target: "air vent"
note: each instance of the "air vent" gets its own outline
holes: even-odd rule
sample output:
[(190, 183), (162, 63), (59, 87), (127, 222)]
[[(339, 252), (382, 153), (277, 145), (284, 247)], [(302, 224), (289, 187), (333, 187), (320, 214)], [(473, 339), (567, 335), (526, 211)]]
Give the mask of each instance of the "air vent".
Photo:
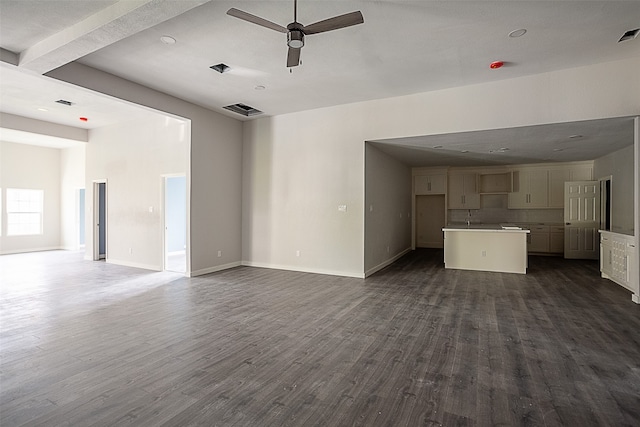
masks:
[(258, 115), (263, 113), (263, 112), (252, 107), (241, 103), (230, 105), (223, 107), (228, 110), (248, 117)]
[(68, 106), (72, 106), (74, 104), (70, 101), (64, 100), (65, 99), (61, 99), (54, 102)]
[(223, 63), (219, 63), (221, 64), (214, 65), (210, 67), (212, 69), (222, 74), (230, 70), (230, 67), (227, 65)]
[(640, 28), (632, 30), (630, 30), (624, 33), (623, 35), (618, 42), (621, 42), (633, 39), (635, 39), (640, 32)]

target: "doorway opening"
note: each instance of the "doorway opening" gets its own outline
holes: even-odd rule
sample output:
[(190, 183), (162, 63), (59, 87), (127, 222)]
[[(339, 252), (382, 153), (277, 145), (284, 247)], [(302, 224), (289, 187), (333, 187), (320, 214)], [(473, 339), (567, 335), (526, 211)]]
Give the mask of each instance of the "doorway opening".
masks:
[(94, 201), (93, 218), (94, 225), (93, 242), (93, 260), (106, 260), (107, 256), (107, 185), (106, 181), (94, 181), (94, 193), (93, 197)]
[(77, 235), (78, 237), (77, 242), (77, 246), (79, 250), (83, 250), (85, 247), (85, 232), (86, 228), (85, 211), (85, 189), (83, 188), (78, 190), (78, 204), (77, 202), (78, 209), (77, 213), (78, 217), (77, 226)]
[(608, 176), (599, 180), (600, 184), (600, 230), (611, 231), (611, 192), (612, 176)]
[(421, 195), (415, 197), (415, 246), (423, 248), (444, 248), (444, 237), (442, 229), (446, 226), (446, 212), (445, 195)]
[(186, 273), (187, 226), (187, 208), (186, 175), (179, 175), (177, 176), (164, 176), (164, 270), (182, 273)]

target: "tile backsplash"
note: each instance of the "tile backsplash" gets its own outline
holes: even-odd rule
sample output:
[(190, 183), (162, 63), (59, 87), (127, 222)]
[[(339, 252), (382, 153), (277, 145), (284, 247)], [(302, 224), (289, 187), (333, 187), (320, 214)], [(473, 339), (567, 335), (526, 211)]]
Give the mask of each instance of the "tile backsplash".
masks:
[(448, 224), (462, 223), (466, 222), (470, 211), (472, 223), (533, 223), (562, 224), (564, 216), (564, 209), (507, 209), (507, 195), (483, 195), (481, 199), (481, 209), (464, 210), (460, 209), (448, 210)]

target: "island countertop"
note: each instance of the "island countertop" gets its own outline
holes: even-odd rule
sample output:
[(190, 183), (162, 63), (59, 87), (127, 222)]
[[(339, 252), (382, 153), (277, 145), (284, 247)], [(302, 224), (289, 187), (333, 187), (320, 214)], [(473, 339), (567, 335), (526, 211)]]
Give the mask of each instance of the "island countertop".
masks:
[(513, 232), (530, 233), (530, 230), (526, 228), (512, 224), (502, 223), (504, 224), (472, 224), (466, 225), (468, 224), (456, 224), (448, 225), (441, 230), (446, 231), (472, 231), (479, 232), (477, 231), (494, 232)]

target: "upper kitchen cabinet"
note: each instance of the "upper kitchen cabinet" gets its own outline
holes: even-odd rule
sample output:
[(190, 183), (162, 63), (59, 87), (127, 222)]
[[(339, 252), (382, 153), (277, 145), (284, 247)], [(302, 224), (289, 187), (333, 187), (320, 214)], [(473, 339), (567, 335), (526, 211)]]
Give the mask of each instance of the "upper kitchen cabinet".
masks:
[(448, 209), (480, 209), (480, 195), (478, 192), (478, 175), (474, 173), (470, 173), (466, 174), (451, 174), (448, 178)]
[(587, 164), (579, 164), (564, 166), (560, 168), (553, 168), (549, 170), (549, 208), (564, 208), (564, 183), (570, 181), (589, 181), (593, 179), (593, 166), (591, 161)]
[(508, 208), (515, 209), (548, 208), (548, 169), (522, 169), (513, 171), (513, 190), (508, 197)]
[(446, 187), (447, 177), (446, 172), (442, 173), (424, 174), (418, 174), (414, 176), (414, 189), (415, 195), (446, 194)]

